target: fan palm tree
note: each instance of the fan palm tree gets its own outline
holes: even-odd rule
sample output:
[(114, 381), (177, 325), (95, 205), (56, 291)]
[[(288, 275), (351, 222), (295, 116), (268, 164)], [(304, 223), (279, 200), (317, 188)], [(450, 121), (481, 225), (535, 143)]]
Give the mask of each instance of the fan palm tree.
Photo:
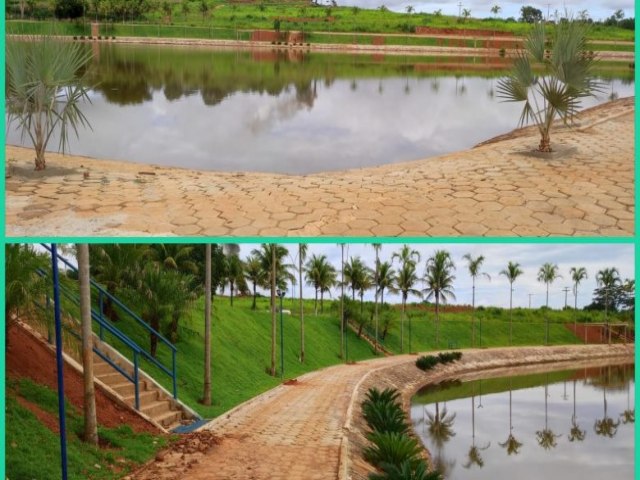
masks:
[(587, 279), (588, 277), (586, 269), (583, 267), (572, 267), (570, 270), (571, 277), (573, 282), (574, 306), (574, 333), (577, 333), (577, 305), (578, 291), (578, 287), (582, 280)]
[(501, 271), (500, 274), (505, 276), (509, 282), (510, 286), (510, 327), (509, 344), (512, 345), (512, 307), (513, 289), (513, 285), (517, 278), (525, 272), (520, 268), (520, 264), (515, 262), (509, 261), (507, 268)]
[(408, 262), (402, 263), (396, 277), (396, 282), (395, 287), (388, 288), (393, 292), (397, 291), (401, 293), (402, 305), (401, 328), (400, 345), (402, 353), (403, 351), (404, 343), (404, 323), (406, 316), (406, 305), (409, 294), (419, 296), (420, 296), (421, 292), (413, 287), (418, 283), (418, 276), (416, 272), (416, 265), (411, 261), (406, 261)]
[[(485, 258), (485, 257), (481, 255), (474, 258), (469, 252), (463, 256), (463, 259), (467, 260), (467, 265), (469, 273), (472, 279), (472, 347), (475, 346), (475, 282), (477, 277), (481, 275), (490, 280), (490, 276), (486, 273), (480, 271)], [(482, 329), (480, 326), (480, 346), (482, 346), (481, 339), (482, 339), (481, 334)]]
[[(549, 304), (549, 287), (557, 278), (562, 278), (558, 273), (558, 267), (556, 264), (546, 263), (540, 267), (537, 278), (538, 281), (545, 283), (546, 287), (546, 307), (548, 310)], [(545, 314), (545, 345), (548, 345), (549, 337), (549, 328), (548, 311)]]
[(266, 277), (259, 258), (255, 254), (251, 254), (244, 262), (244, 275), (246, 280), (252, 283), (252, 294), (253, 296), (251, 309), (256, 311), (257, 286), (261, 286), (265, 284)]
[[(507, 77), (500, 80), (497, 89), (500, 97), (510, 102), (525, 102), (519, 123), (523, 125), (531, 121), (536, 124), (540, 134), (539, 152), (551, 152), (550, 132), (554, 121), (558, 116), (566, 124), (572, 121), (580, 106), (581, 99), (601, 90), (600, 86), (593, 77), (594, 60), (587, 47), (588, 23), (570, 20), (566, 22), (560, 22), (554, 25), (554, 31), (551, 37), (545, 36), (546, 22), (536, 23), (525, 41), (525, 51), (516, 58), (512, 72)], [(547, 49), (548, 41), (552, 45)]]
[(48, 144), (54, 133), (59, 132), (59, 148), (64, 153), (69, 143), (69, 134), (72, 130), (77, 136), (79, 127), (90, 126), (80, 107), (82, 101), (89, 101), (88, 90), (84, 84), (92, 56), (91, 50), (75, 42), (59, 42), (47, 36), (25, 40), (8, 40), (6, 51), (6, 99), (8, 123), (17, 122), (23, 138), (28, 137), (35, 150), (35, 170), (42, 170), (46, 169), (45, 152)]
[(451, 273), (456, 267), (451, 259), (449, 252), (442, 250), (438, 250), (427, 261), (425, 276), (424, 278), (426, 285), (424, 292), (427, 300), (435, 298), (436, 331), (435, 340), (437, 348), (439, 337), (439, 307), (441, 302), (446, 303), (447, 299), (450, 298), (455, 300), (455, 296), (453, 292), (453, 283), (455, 276)]

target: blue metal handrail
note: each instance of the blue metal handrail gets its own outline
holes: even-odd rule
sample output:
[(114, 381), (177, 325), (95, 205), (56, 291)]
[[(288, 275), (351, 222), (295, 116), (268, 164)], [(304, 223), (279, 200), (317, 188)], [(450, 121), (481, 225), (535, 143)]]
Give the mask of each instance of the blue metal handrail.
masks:
[[(103, 330), (105, 329), (134, 350), (134, 376), (137, 380), (138, 375), (137, 373), (138, 355), (140, 355), (158, 368), (172, 379), (173, 398), (177, 400), (177, 391), (176, 356), (177, 348), (162, 335), (141, 319), (117, 298), (111, 294), (91, 278), (91, 286), (97, 290), (99, 295), (99, 313), (96, 313), (92, 307), (92, 319), (97, 322), (99, 327), (99, 336), (102, 341), (104, 334)], [(127, 336), (108, 322), (104, 322), (103, 311), (103, 297), (108, 298), (145, 329), (148, 333), (156, 336), (160, 341), (171, 349), (172, 359), (172, 364), (171, 369), (167, 368), (148, 352), (140, 347)], [(79, 297), (67, 288), (61, 285), (61, 290), (63, 294), (77, 305), (79, 305)], [(77, 273), (77, 267), (64, 258), (58, 255), (58, 260), (62, 261), (65, 265)], [(50, 253), (51, 251), (50, 246), (42, 244)], [(136, 380), (135, 385), (137, 398), (138, 384)], [(46, 272), (40, 272), (42, 275)]]

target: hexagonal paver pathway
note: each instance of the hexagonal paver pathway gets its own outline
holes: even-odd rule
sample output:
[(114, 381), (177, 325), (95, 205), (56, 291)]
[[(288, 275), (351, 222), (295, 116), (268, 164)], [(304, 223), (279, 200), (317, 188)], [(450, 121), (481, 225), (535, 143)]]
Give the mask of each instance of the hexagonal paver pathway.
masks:
[(257, 173), (226, 173), (193, 171), (48, 153), (48, 170), (33, 173), (33, 151), (7, 145), (6, 230), (8, 236), (132, 236), (141, 235), (220, 236), (632, 236), (634, 221), (634, 97), (613, 102), (581, 112), (574, 127), (558, 126), (551, 135), (556, 152), (544, 156), (533, 152), (538, 142), (536, 128), (528, 127), (468, 150), (433, 158), (372, 168), (298, 176)]

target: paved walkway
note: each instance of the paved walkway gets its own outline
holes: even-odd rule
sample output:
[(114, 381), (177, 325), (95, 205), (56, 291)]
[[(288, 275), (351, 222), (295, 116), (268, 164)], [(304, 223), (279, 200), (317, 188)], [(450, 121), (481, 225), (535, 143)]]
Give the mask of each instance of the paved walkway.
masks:
[(405, 355), (371, 360), (352, 365), (339, 365), (311, 373), (299, 378), (296, 385), (282, 385), (244, 404), (210, 423), (203, 428), (216, 434), (221, 441), (217, 441), (209, 448), (173, 448), (129, 478), (137, 480), (158, 480), (181, 479), (190, 480), (227, 479), (270, 480), (324, 479), (331, 480), (351, 478), (365, 479), (371, 467), (362, 461), (361, 452), (365, 429), (358, 405), (370, 386), (392, 386), (404, 391), (406, 400), (417, 387), (427, 381), (460, 372), (472, 372), (478, 369), (556, 361), (596, 359), (617, 355), (633, 359), (634, 346), (589, 345), (575, 346), (514, 348), (470, 350), (464, 352), (462, 361), (426, 374), (414, 366), (416, 355)]
[(556, 152), (546, 157), (531, 152), (538, 145), (537, 131), (531, 127), (476, 148), (434, 158), (372, 168), (298, 176), (252, 173), (200, 172), (78, 157), (49, 154), (46, 172), (33, 172), (33, 151), (22, 148), (6, 146), (7, 170), (10, 176), (6, 181), (6, 230), (8, 236), (53, 236), (57, 235), (110, 236), (141, 235), (218, 236), (519, 236), (632, 236), (634, 217), (634, 97), (582, 112), (575, 129), (557, 128), (551, 137)]

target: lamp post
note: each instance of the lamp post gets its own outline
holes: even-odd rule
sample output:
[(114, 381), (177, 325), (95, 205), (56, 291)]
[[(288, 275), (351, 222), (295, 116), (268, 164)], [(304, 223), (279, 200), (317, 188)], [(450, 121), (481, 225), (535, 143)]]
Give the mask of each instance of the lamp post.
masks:
[(285, 377), (284, 376), (284, 349), (283, 326), (283, 299), (287, 291), (285, 290), (278, 289), (276, 293), (280, 300), (280, 349), (281, 371), (281, 378)]

